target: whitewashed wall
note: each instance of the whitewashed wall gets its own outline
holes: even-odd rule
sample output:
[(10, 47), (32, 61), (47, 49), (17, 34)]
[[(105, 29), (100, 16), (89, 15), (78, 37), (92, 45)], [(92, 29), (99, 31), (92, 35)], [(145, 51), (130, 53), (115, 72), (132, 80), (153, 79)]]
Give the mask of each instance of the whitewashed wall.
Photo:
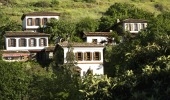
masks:
[[(16, 40), (16, 47), (9, 47), (8, 44), (8, 39), (12, 39), (12, 38), (5, 38), (5, 44), (6, 42), (5, 46), (6, 44), (6, 50), (34, 50), (45, 49), (43, 48), (48, 47), (48, 37), (13, 37), (13, 39), (17, 39)], [(26, 47), (19, 47), (19, 39), (21, 38), (25, 38), (26, 39), (26, 43), (27, 43)], [(35, 38), (36, 40), (36, 46), (34, 47), (29, 47), (29, 39), (31, 38)], [(47, 46), (39, 46), (39, 39), (41, 38), (45, 38), (46, 40)]]
[(147, 27), (147, 23), (141, 23), (137, 23), (138, 26), (138, 30), (136, 32), (134, 29), (135, 26), (133, 25), (136, 24), (136, 23), (123, 23), (123, 27), (125, 30), (129, 30), (130, 29), (126, 29), (126, 25), (129, 24), (131, 24), (132, 28), (132, 30), (128, 32), (133, 33), (139, 33), (137, 32), (141, 31), (142, 27), (142, 24), (144, 24), (145, 28)]
[[(101, 54), (101, 59), (97, 61), (96, 60), (94, 61), (95, 60), (87, 61), (79, 61), (77, 62), (77, 66), (78, 66), (82, 69), (81, 72), (81, 76), (83, 76), (83, 72), (84, 72), (86, 73), (89, 68), (93, 70), (93, 74), (95, 75), (95, 74), (99, 75), (97, 74), (104, 74), (103, 61), (103, 51), (104, 47), (74, 47), (73, 51), (74, 53), (79, 52), (83, 52), (81, 53), (88, 52), (100, 52)], [(66, 63), (66, 53), (68, 52), (68, 48), (66, 47), (62, 48), (64, 49), (64, 63)]]
[(93, 38), (94, 39), (98, 39), (97, 40), (98, 45), (101, 41), (106, 40), (107, 42), (107, 37), (103, 36), (87, 36), (87, 38), (86, 42), (88, 43), (92, 43)]
[(35, 26), (27, 26), (27, 19), (30, 18), (34, 18), (32, 19), (38, 18), (43, 19), (44, 18), (48, 18), (46, 19), (52, 18), (59, 19), (59, 16), (26, 16), (23, 20), (22, 25), (24, 30), (25, 29), (36, 29), (40, 27), (38, 26), (33, 25)]

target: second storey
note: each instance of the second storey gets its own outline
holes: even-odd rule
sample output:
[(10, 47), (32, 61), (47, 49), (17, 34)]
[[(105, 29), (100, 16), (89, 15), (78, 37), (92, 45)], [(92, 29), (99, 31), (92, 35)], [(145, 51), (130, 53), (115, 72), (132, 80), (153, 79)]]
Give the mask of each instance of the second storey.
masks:
[(22, 17), (21, 16), (23, 30), (28, 30), (37, 31), (37, 29), (41, 27), (45, 27), (47, 22), (48, 22), (52, 19), (59, 19), (60, 14), (59, 13), (51, 12), (33, 12), (31, 13), (23, 14)]
[(50, 35), (43, 33), (32, 32), (22, 31), (7, 31), (4, 36), (5, 38), (5, 44), (6, 50), (40, 50), (46, 48), (44, 47), (48, 47), (48, 36)]

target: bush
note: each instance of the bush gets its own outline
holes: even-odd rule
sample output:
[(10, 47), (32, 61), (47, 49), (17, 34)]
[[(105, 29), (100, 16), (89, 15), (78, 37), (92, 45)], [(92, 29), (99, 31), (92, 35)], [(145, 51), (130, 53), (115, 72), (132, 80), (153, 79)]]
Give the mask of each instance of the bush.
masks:
[(7, 5), (6, 6), (15, 4), (16, 3), (12, 0), (0, 0), (0, 4), (1, 2), (3, 5)]
[(59, 5), (59, 1), (57, 0), (52, 0), (51, 3), (51, 7), (54, 7)]
[(154, 6), (157, 10), (162, 11), (164, 10), (164, 8), (162, 4), (157, 3), (157, 4), (154, 5)]
[(41, 1), (34, 3), (33, 6), (36, 7), (50, 7), (51, 6), (49, 2), (45, 1)]

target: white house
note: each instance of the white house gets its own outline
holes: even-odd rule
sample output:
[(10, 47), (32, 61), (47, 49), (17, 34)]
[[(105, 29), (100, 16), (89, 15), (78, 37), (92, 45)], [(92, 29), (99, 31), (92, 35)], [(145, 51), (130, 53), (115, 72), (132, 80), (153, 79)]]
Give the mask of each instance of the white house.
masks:
[(68, 45), (71, 45), (71, 48), (73, 48), (73, 52), (75, 57), (77, 66), (81, 69), (80, 76), (81, 76), (85, 75), (88, 70), (90, 69), (92, 71), (93, 75), (99, 75), (104, 74), (103, 59), (103, 52), (104, 46), (100, 44), (88, 43), (69, 43), (71, 44), (65, 43), (59, 43), (56, 47), (56, 54), (58, 51), (58, 54), (57, 59), (59, 63), (67, 63), (67, 60), (66, 60), (68, 49), (69, 51)]
[(5, 36), (4, 34), (5, 40), (5, 44), (6, 50), (23, 50), (36, 51), (40, 51), (46, 47), (48, 47), (48, 38), (49, 34), (41, 33), (34, 32), (22, 31), (6, 31)]
[(120, 22), (122, 24), (123, 28), (125, 31), (129, 31), (130, 33), (135, 34), (142, 30), (143, 28), (144, 30), (147, 26), (147, 20), (139, 19), (126, 19)]
[(84, 37), (86, 38), (86, 42), (89, 43), (100, 44), (104, 43), (108, 43), (113, 44), (114, 42), (113, 43), (114, 38), (112, 37), (112, 33), (110, 32), (84, 32)]
[(55, 12), (30, 12), (32, 13), (23, 14), (22, 17), (21, 16), (23, 30), (29, 30), (34, 31), (36, 32), (38, 28), (43, 27), (45, 27), (47, 22), (48, 22), (52, 19), (59, 19), (60, 14)]

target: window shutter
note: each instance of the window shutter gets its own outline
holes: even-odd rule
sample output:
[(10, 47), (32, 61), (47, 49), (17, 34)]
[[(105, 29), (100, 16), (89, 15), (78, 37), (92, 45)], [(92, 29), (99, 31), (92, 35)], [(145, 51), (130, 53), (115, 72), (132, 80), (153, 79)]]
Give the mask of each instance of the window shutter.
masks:
[(83, 53), (81, 51), (81, 60), (83, 60)]
[(36, 25), (35, 24), (35, 20), (36, 19), (32, 18), (32, 26)]
[(28, 40), (24, 39), (24, 44), (25, 48), (27, 45), (27, 41)]
[(38, 45), (36, 41), (36, 39), (34, 39), (34, 46)]
[(39, 40), (39, 46), (43, 46), (41, 44), (41, 37)]
[(84, 60), (87, 60), (87, 53), (85, 51), (84, 56)]
[(11, 47), (11, 39), (8, 39), (8, 47)]
[(42, 18), (42, 23), (40, 24), (44, 26), (44, 18)]
[(90, 51), (90, 60), (92, 60), (92, 53)]
[(133, 28), (134, 24), (130, 24), (131, 26), (131, 31), (133, 31)]
[(16, 47), (16, 39), (14, 39), (14, 47)]
[(75, 56), (76, 61), (78, 61), (78, 53), (76, 51)]
[(101, 52), (99, 52), (99, 60), (101, 60)]
[(47, 41), (45, 37), (44, 40), (44, 46), (47, 46)]
[(19, 47), (21, 47), (21, 39), (19, 39)]
[(95, 52), (93, 52), (93, 60), (96, 60)]
[(40, 18), (39, 19), (39, 26), (43, 25), (42, 24), (42, 22)]
[(29, 45), (31, 48), (31, 39), (29, 39)]

